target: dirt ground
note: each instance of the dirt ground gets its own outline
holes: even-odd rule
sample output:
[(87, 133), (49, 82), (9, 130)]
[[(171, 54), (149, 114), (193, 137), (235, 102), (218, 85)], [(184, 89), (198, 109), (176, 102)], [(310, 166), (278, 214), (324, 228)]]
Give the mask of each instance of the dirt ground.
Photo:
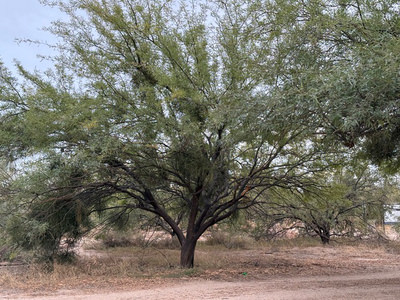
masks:
[(366, 242), (358, 245), (308, 246), (277, 246), (272, 245), (247, 249), (226, 249), (222, 247), (199, 247), (196, 254), (197, 264), (193, 270), (183, 270), (176, 266), (178, 251), (167, 249), (141, 249), (87, 250), (73, 266), (58, 265), (52, 274), (26, 266), (0, 266), (0, 299), (55, 299), (62, 300), (77, 299), (81, 300), (114, 299), (273, 299), (400, 299), (400, 244), (373, 245)]

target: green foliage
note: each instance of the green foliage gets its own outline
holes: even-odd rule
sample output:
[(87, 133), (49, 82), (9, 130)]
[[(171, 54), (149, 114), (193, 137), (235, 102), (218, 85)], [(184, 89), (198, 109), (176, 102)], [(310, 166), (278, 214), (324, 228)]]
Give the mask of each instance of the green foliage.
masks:
[(396, 172), (399, 166), (399, 122), (398, 109), (399, 105), (400, 33), (400, 14), (398, 1), (380, 1), (362, 0), (360, 1), (326, 1), (286, 3), (292, 9), (283, 11), (294, 20), (296, 26), (282, 27), (287, 33), (285, 46), (287, 52), (286, 65), (288, 69), (283, 81), (287, 95), (302, 103), (305, 110), (316, 114), (329, 140), (338, 140), (351, 149), (356, 144), (360, 145), (367, 157), (377, 164), (383, 164), (387, 171)]
[(53, 157), (49, 163), (39, 163), (35, 164), (18, 162), (29, 170), (24, 174), (20, 171), (16, 172), (8, 186), (10, 193), (2, 199), (1, 203), (4, 207), (2, 223), (5, 244), (11, 247), (35, 252), (35, 256), (41, 259), (52, 260), (56, 257), (65, 257), (70, 256), (72, 245), (93, 226), (89, 211), (95, 205), (90, 197), (78, 198), (75, 193), (86, 177), (81, 168), (77, 165), (71, 164), (60, 173), (60, 167), (64, 164), (59, 158)]
[(69, 255), (70, 248), (78, 238), (90, 228), (90, 221), (86, 209), (79, 200), (69, 199), (65, 196), (63, 200), (52, 198), (48, 198), (38, 197), (42, 199), (29, 203), (19, 202), (20, 209), (18, 214), (12, 214), (8, 219), (5, 229), (9, 236), (11, 245), (15, 245), (25, 250), (33, 250), (39, 258), (52, 259), (57, 256), (64, 255)]
[[(129, 224), (129, 216), (140, 219), (133, 211), (140, 210), (156, 216), (156, 225), (165, 228), (177, 236), (182, 246), (182, 266), (193, 266), (193, 254), (196, 242), (207, 228), (235, 215), (237, 211), (257, 204), (264, 195), (277, 189), (302, 191), (313, 185), (317, 175), (332, 163), (330, 153), (340, 156), (340, 146), (326, 143), (330, 136), (340, 136), (349, 145), (372, 129), (389, 128), (393, 120), (398, 93), (398, 50), (396, 6), (390, 1), (375, 8), (369, 1), (328, 2), (258, 1), (200, 1), (188, 6), (178, 1), (139, 0), (127, 1), (104, 0), (60, 1), (50, 1), (63, 9), (70, 19), (54, 23), (49, 30), (61, 40), (53, 69), (43, 74), (29, 72), (18, 65), (21, 83), (0, 65), (0, 154), (7, 160), (22, 159), (31, 163), (28, 171), (18, 174), (19, 193), (12, 202), (21, 208), (17, 219), (11, 222), (16, 229), (15, 241), (26, 238), (28, 247), (36, 247), (39, 240), (48, 251), (56, 250), (62, 238), (76, 239), (94, 224)], [(396, 136), (394, 128), (386, 139), (395, 143)], [(338, 188), (328, 192), (342, 199)], [(303, 194), (305, 203), (318, 200)], [(395, 151), (396, 147), (387, 146), (387, 153)]]
[(273, 189), (264, 203), (264, 219), (261, 224), (267, 232), (274, 226), (285, 227), (285, 223), (291, 228), (301, 228), (308, 232), (320, 237), (323, 243), (329, 243), (331, 236), (350, 235), (368, 233), (370, 222), (376, 222), (381, 220), (383, 214), (382, 210), (388, 193), (380, 179), (380, 176), (367, 165), (362, 165), (357, 160), (352, 169), (348, 166), (332, 170), (324, 176), (319, 175), (319, 186), (308, 190), (287, 191), (280, 189)]

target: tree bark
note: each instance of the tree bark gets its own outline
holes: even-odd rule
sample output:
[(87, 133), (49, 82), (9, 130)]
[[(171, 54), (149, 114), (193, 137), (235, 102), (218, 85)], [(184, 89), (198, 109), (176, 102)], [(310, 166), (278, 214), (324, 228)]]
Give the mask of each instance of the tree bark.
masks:
[(193, 268), (194, 266), (194, 256), (197, 239), (186, 239), (182, 245), (181, 244), (181, 249), (180, 266), (183, 268)]
[(321, 230), (319, 235), (321, 240), (324, 245), (327, 244), (329, 244), (330, 240), (330, 230), (324, 229), (326, 230)]

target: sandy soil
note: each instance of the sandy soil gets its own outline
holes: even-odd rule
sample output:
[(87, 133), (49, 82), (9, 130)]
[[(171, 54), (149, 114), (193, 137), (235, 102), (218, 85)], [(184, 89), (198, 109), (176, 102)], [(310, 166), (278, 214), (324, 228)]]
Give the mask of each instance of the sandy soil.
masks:
[(174, 283), (170, 286), (158, 288), (129, 291), (104, 293), (87, 295), (80, 295), (73, 291), (68, 291), (69, 295), (65, 295), (66, 291), (60, 291), (57, 295), (36, 297), (28, 297), (21, 295), (12, 299), (49, 299), (68, 300), (72, 299), (83, 300), (95, 300), (116, 299), (120, 300), (137, 299), (238, 299), (272, 299), (270, 300), (296, 299), (399, 299), (400, 291), (400, 273), (397, 269), (396, 271), (381, 273), (373, 273), (358, 275), (338, 275), (330, 276), (294, 277), (276, 278), (266, 281), (251, 280), (244, 282), (228, 282), (200, 280), (189, 282)]
[(198, 255), (213, 255), (218, 256), (218, 260), (225, 259), (225, 265), (203, 268), (199, 268), (195, 276), (185, 276), (171, 277), (169, 272), (175, 272), (165, 270), (153, 278), (146, 280), (138, 279), (122, 284), (99, 282), (97, 286), (87, 286), (82, 283), (82, 289), (79, 284), (72, 286), (65, 285), (61, 288), (33, 292), (26, 290), (12, 291), (6, 287), (0, 285), (0, 299), (47, 299), (68, 300), (72, 299), (87, 300), (117, 299), (121, 300), (138, 299), (276, 299), (400, 299), (400, 262), (398, 250), (385, 247), (371, 248), (359, 247), (321, 247), (239, 250), (219, 250), (211, 253), (207, 250), (200, 250)]

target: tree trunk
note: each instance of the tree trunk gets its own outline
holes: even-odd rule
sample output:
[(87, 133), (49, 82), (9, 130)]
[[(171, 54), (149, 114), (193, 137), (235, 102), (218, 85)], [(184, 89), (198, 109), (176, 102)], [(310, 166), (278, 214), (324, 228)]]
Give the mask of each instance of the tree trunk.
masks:
[(182, 245), (181, 246), (181, 251), (180, 266), (183, 268), (193, 268), (194, 264), (194, 256), (197, 239), (186, 239)]
[(320, 235), (321, 240), (324, 245), (327, 244), (329, 244), (330, 240), (330, 230), (321, 230), (319, 235)]

